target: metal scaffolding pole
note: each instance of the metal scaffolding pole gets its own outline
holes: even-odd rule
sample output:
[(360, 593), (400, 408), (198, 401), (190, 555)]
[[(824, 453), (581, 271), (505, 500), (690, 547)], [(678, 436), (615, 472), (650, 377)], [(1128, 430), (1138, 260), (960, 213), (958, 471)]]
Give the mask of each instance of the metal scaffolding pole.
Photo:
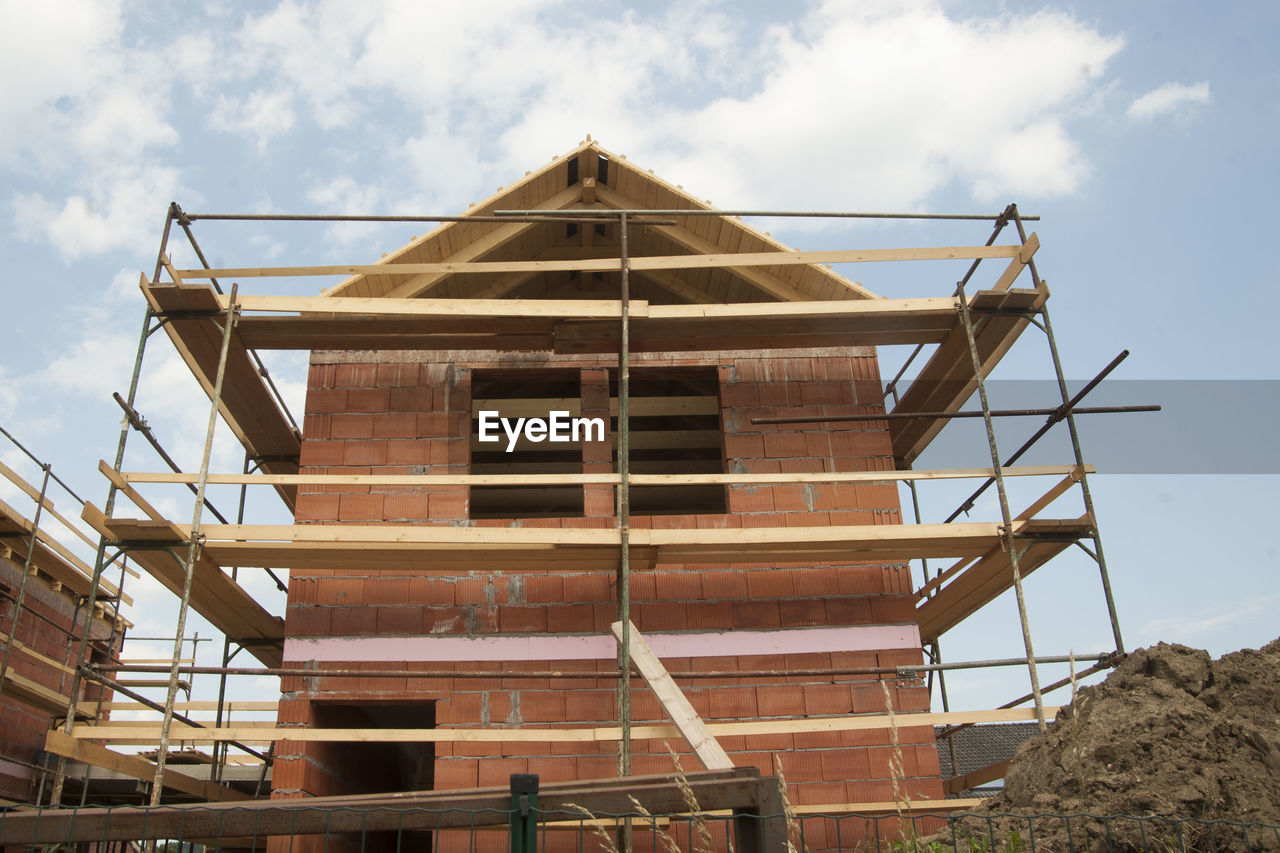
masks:
[(1019, 566), (1019, 553), (1015, 539), (1012, 515), (1005, 486), (986, 387), (982, 362), (977, 345), (963, 280), (956, 285), (961, 317), (975, 374), (980, 401), (982, 408), (999, 500), (1004, 531), (1014, 586), (1037, 719), (1042, 732), (1046, 730), (1046, 721)]
[[(101, 577), (108, 563), (104, 562), (108, 540), (104, 537), (100, 537), (86, 610), (86, 617), (79, 648), (78, 664), (85, 664), (92, 630), (93, 610)], [(142, 365), (154, 315), (149, 306), (145, 312), (126, 401), (132, 406), (136, 399)], [(176, 206), (172, 202), (167, 210), (152, 280), (158, 279), (163, 266)], [(64, 733), (70, 735), (74, 724), (76, 704), (81, 681), (78, 668), (73, 674), (68, 696), (67, 714), (64, 724)], [(65, 756), (59, 756), (52, 784), (50, 804), (55, 806), (61, 803), (68, 761)], [(118, 472), (122, 467), (130, 426), (127, 422), (122, 424), (113, 468)], [(110, 483), (103, 511), (108, 518), (112, 515), (118, 489), (114, 483)]]
[(163, 791), (163, 782), (173, 714), (173, 707), (178, 689), (178, 676), (186, 619), (190, 601), (195, 564), (201, 545), (200, 525), (204, 508), (204, 495), (207, 485), (214, 436), (219, 415), (219, 404), (224, 383), (232, 333), (238, 313), (237, 298), (237, 285), (233, 285), (225, 317), (220, 355), (212, 395), (212, 399), (199, 475), (198, 488), (191, 526), (187, 557), (184, 566), (184, 579), (178, 614), (172, 663), (166, 697), (156, 764), (156, 770), (150, 798), (150, 805), (159, 806)]
[[(229, 745), (215, 743), (213, 749), (214, 753), (210, 771), (210, 780), (216, 782), (220, 781), (228, 752)], [(215, 726), (221, 725), (223, 717), (228, 675), (224, 672), (219, 675), (217, 706), (215, 716)], [(243, 524), (245, 504), (247, 495), (247, 484), (241, 484), (237, 509), (237, 524)], [(231, 649), (231, 637), (224, 635), (224, 642), (222, 658), (222, 668), (228, 667), (234, 653)], [(251, 459), (246, 451), (242, 469), (243, 473), (249, 474)], [(231, 567), (231, 578), (233, 582), (238, 581), (238, 567)]]
[(618, 769), (620, 777), (631, 774), (630, 620), (630, 580), (629, 541), (630, 535), (629, 384), (629, 301), (628, 214), (619, 213), (620, 233), (620, 344), (618, 370), (618, 417), (617, 467), (619, 476), (617, 503), (621, 544), (619, 568), (617, 575), (617, 611), (622, 630), (617, 653), (619, 676), (617, 706), (622, 735), (619, 744)]
[[(1069, 396), (1059, 353), (1046, 304), (1041, 310), (1044, 330), (1054, 366), (1057, 382), (1066, 412), (1066, 421), (1077, 466), (1081, 466), (1080, 486), (1085, 510), (1093, 523), (1094, 557), (1098, 565), (1116, 651), (1123, 653), (1125, 649), (1101, 539), (1097, 527), (1093, 501), (1087, 475), (1084, 471), (1083, 455), (1073, 412), (1069, 404)], [(1021, 239), (1026, 239), (1021, 217), (1013, 205), (1013, 218)], [(1039, 287), (1040, 279), (1033, 258), (1028, 265), (1034, 283)]]

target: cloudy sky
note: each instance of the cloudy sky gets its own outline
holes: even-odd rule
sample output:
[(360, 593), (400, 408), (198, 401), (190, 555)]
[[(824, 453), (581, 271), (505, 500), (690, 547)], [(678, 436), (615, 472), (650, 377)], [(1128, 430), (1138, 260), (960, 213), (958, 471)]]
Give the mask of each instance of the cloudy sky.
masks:
[[(1120, 386), (1116, 402), (1149, 403), (1166, 394), (1203, 415), (1196, 425), (1166, 416), (1158, 461), (1129, 464), (1125, 451), (1094, 487), (1127, 643), (1177, 641), (1221, 652), (1274, 639), (1278, 558), (1271, 527), (1280, 467), (1254, 461), (1274, 430), (1266, 411), (1235, 409), (1243, 401), (1276, 402), (1276, 257), (1266, 250), (1277, 183), (1280, 71), (1271, 44), (1280, 16), (1273, 3), (1095, 2), (1049, 5), (914, 0), (830, 3), (504, 3), (324, 2), (157, 4), (97, 2), (28, 3), (0, 1), (0, 162), (5, 334), (0, 340), (0, 423), (94, 503), (106, 496), (95, 463), (114, 454), (121, 416), (109, 393), (127, 389), (143, 312), (138, 272), (151, 272), (168, 201), (191, 212), (454, 213), (592, 136), (612, 150), (723, 207), (993, 212), (1016, 200), (1043, 239), (1039, 258), (1069, 379), (1087, 380), (1124, 347), (1133, 353), (1115, 377), (1161, 383)], [(199, 223), (196, 231), (214, 266), (367, 261), (404, 242), (416, 228), (254, 226)], [(1081, 555), (1028, 580), (1037, 650), (1048, 655), (1111, 648), (1095, 567)], [(195, 470), (208, 408), (164, 339), (148, 352), (138, 407), (183, 466)], [(802, 248), (982, 243), (985, 227), (771, 224), (774, 235)], [(1021, 651), (1013, 603), (1002, 600), (946, 640), (948, 659), (1006, 657)], [(887, 296), (947, 295), (958, 272), (863, 268), (849, 274)], [(994, 705), (1024, 690), (1025, 672), (955, 676), (954, 690), (969, 707)], [(1005, 368), (1017, 380), (1051, 377), (1042, 337), (1019, 344)], [(138, 635), (163, 633), (168, 603), (144, 580), (136, 585)], [(273, 374), (300, 413), (304, 357), (270, 358)], [(157, 470), (161, 463), (133, 436), (126, 468)], [(946, 493), (926, 499), (926, 520), (938, 521), (959, 499)], [(223, 434), (214, 469), (239, 470), (239, 456)], [(156, 500), (179, 521), (191, 505), (174, 491)], [(0, 457), (36, 480), (35, 468), (5, 442)], [(1214, 407), (1223, 380), (1257, 380)], [(1002, 425), (1002, 442), (1013, 448), (1032, 429)], [(315, 292), (315, 280), (290, 280), (274, 292)], [(1097, 425), (1089, 435), (1107, 446), (1113, 428)], [(177, 266), (195, 265), (189, 253), (175, 248)], [(973, 517), (998, 516), (989, 501)], [(1208, 473), (1184, 474), (1201, 458)], [(887, 374), (901, 354), (884, 353)]]

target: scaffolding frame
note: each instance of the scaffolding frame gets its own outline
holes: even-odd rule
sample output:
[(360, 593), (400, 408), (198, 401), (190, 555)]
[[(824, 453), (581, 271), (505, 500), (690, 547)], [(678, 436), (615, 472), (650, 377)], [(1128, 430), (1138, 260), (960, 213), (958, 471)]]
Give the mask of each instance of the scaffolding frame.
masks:
[[(125, 664), (103, 667), (89, 667), (86, 660), (87, 632), (79, 647), (81, 659), (75, 670), (75, 678), (91, 678), (100, 682), (109, 681), (104, 673), (111, 670), (168, 673), (169, 679), (160, 734), (160, 743), (150, 796), (152, 804), (159, 804), (166, 779), (166, 757), (175, 721), (186, 723), (176, 712), (176, 687), (180, 674), (215, 674), (220, 676), (215, 725), (201, 732), (181, 730), (181, 740), (206, 740), (216, 745), (209, 780), (217, 784), (227, 761), (227, 742), (236, 740), (222, 725), (227, 677), (241, 675), (292, 675), (300, 672), (279, 666), (256, 669), (231, 667), (232, 658), (240, 651), (253, 648), (251, 643), (226, 635), (221, 667), (184, 666), (181, 657), (183, 630), (198, 562), (214, 546), (208, 532), (219, 526), (202, 525), (202, 513), (206, 508), (222, 518), (208, 503), (204, 491), (210, 483), (237, 483), (241, 485), (236, 525), (220, 525), (232, 534), (243, 531), (245, 495), (249, 483), (266, 484), (282, 492), (306, 482), (322, 482), (324, 475), (299, 475), (270, 470), (284, 461), (270, 454), (256, 453), (247, 441), (244, 470), (240, 476), (211, 474), (208, 468), (218, 413), (225, 413), (223, 395), (233, 333), (240, 327), (245, 311), (299, 310), (300, 316), (321, 310), (315, 300), (241, 296), (236, 285), (225, 296), (218, 279), (275, 275), (327, 275), (335, 273), (387, 272), (387, 266), (211, 269), (190, 227), (197, 220), (238, 220), (399, 222), (410, 221), (455, 222), (531, 221), (548, 220), (594, 223), (615, 220), (620, 230), (620, 258), (561, 263), (558, 269), (611, 270), (619, 272), (621, 285), (618, 302), (589, 306), (576, 315), (569, 308), (563, 316), (577, 317), (580, 326), (595, 324), (593, 333), (579, 337), (580, 352), (603, 352), (611, 340), (616, 342), (618, 362), (618, 416), (619, 450), (615, 475), (552, 475), (557, 483), (607, 482), (617, 486), (617, 543), (607, 545), (617, 556), (617, 614), (625, 632), (630, 623), (629, 573), (634, 545), (630, 519), (630, 488), (651, 481), (630, 472), (627, 448), (629, 440), (629, 365), (637, 319), (632, 312), (636, 305), (630, 297), (628, 281), (635, 262), (628, 255), (628, 232), (631, 227), (665, 222), (654, 217), (704, 216), (731, 216), (948, 219), (993, 221), (994, 229), (984, 247), (976, 247), (960, 257), (972, 257), (973, 263), (957, 285), (950, 309), (963, 335), (987, 432), (992, 468), (951, 472), (950, 476), (980, 476), (987, 481), (974, 496), (991, 484), (996, 484), (1002, 519), (996, 531), (1007, 555), (1025, 646), (1025, 657), (1018, 660), (1027, 667), (1032, 689), (1029, 695), (1007, 704), (1012, 706), (1031, 699), (1035, 704), (1034, 717), (1043, 729), (1046, 711), (1041, 694), (1067, 684), (1066, 680), (1041, 688), (1037, 664), (1062, 658), (1037, 658), (1032, 643), (1029, 618), (1023, 597), (1021, 564), (1032, 544), (1021, 544), (1029, 518), (1014, 517), (1004, 485), (1005, 476), (1027, 473), (1002, 464), (993, 422), (998, 413), (989, 404), (985, 383), (989, 372), (977, 335), (995, 317), (1013, 318), (1041, 329), (1045, 334), (1063, 404), (1050, 412), (1045, 428), (1028, 445), (1044, 434), (1053, 425), (1065, 421), (1070, 432), (1075, 464), (1054, 472), (1064, 476), (1064, 480), (1036, 504), (1045, 504), (1078, 484), (1086, 509), (1087, 525), (1045, 536), (1045, 541), (1079, 544), (1081, 539), (1091, 539), (1094, 549), (1082, 548), (1098, 564), (1116, 650), (1100, 657), (1090, 672), (1114, 665), (1125, 652), (1088, 482), (1092, 468), (1085, 463), (1075, 424), (1075, 416), (1083, 411), (1075, 405), (1087, 390), (1070, 398), (1044, 298), (1048, 294), (1032, 259), (1039, 239), (1026, 233), (1022, 223), (1038, 218), (1022, 216), (1013, 204), (997, 215), (876, 214), (781, 211), (739, 211), (666, 209), (653, 210), (631, 209), (557, 211), (543, 210), (499, 211), (493, 216), (429, 216), (415, 217), (187, 214), (174, 203), (167, 211), (152, 282), (159, 282), (163, 271), (169, 275), (172, 284), (180, 288), (195, 280), (209, 280), (215, 299), (198, 299), (199, 308), (158, 305), (152, 300), (146, 310), (127, 398), (115, 397), (129, 417), (121, 430), (114, 466), (110, 466), (110, 483), (103, 511), (93, 516), (101, 533), (94, 573), (95, 587), (104, 570), (122, 555), (134, 551), (164, 549), (181, 566), (182, 588), (173, 656), (170, 666), (137, 667)], [(182, 475), (133, 408), (147, 343), (153, 332), (182, 320), (215, 318), (221, 317), (221, 347), (210, 392), (211, 408), (201, 467), (197, 475)], [(195, 494), (192, 525), (183, 529), (169, 523), (168, 535), (129, 539), (127, 529), (111, 525), (116, 496), (123, 490), (136, 504), (140, 495), (128, 484), (136, 482), (186, 483)], [(765, 260), (740, 254), (691, 259), (696, 256), (655, 259), (679, 265), (725, 267), (748, 263), (814, 263), (956, 257), (954, 249), (940, 250), (888, 250), (791, 253), (792, 257), (778, 257), (774, 252)], [(977, 317), (973, 316), (976, 305), (966, 296), (966, 287), (984, 259), (1008, 259), (1010, 263), (998, 281), (1006, 293), (1021, 270), (1029, 267), (1034, 287), (1032, 291), (1014, 291), (994, 309), (984, 303)], [(626, 776), (630, 771), (631, 715), (630, 711), (631, 667), (626, 633), (618, 642), (618, 665), (619, 773)], [(949, 710), (943, 671), (975, 665), (1007, 665), (1008, 661), (944, 664), (936, 634), (926, 652), (933, 663), (920, 667), (893, 669), (896, 677), (918, 677), (915, 670), (928, 671), (930, 679), (938, 676), (945, 717), (960, 726), (991, 718), (992, 713), (952, 715)], [(130, 429), (143, 433), (174, 471), (171, 475), (128, 474), (122, 470), (124, 451)], [(203, 269), (178, 271), (168, 260), (168, 244), (174, 222), (182, 228)], [(909, 465), (895, 472), (877, 472), (863, 479), (904, 481), (911, 493), (916, 522), (921, 523), (916, 480), (947, 476), (949, 472), (912, 472)], [(946, 570), (939, 569), (930, 578), (927, 555), (922, 560), (925, 581), (917, 594), (927, 601), (936, 597), (945, 583), (975, 561), (971, 556)], [(437, 483), (450, 479), (475, 484), (494, 484), (496, 475), (426, 475), (407, 477), (365, 475), (365, 482), (396, 482)], [(296, 436), (297, 427), (254, 347), (244, 349)], [(927, 344), (923, 340), (883, 392), (900, 405), (899, 385), (912, 362)], [(886, 668), (837, 669), (810, 671), (816, 675), (886, 675)], [(68, 758), (60, 756), (54, 778), (52, 803), (60, 803)], [(1015, 224), (1019, 240), (1013, 248), (993, 247), (998, 236), (1009, 223)], [(449, 265), (452, 272), (481, 271), (498, 265), (476, 262)], [(915, 419), (948, 422), (955, 412), (915, 412)], [(824, 326), (804, 339), (828, 341), (839, 334)], [(444, 265), (405, 265), (405, 272), (434, 272)], [(71, 737), (75, 728), (74, 713), (69, 713), (61, 733)], [(779, 310), (780, 324), (786, 327), (787, 303), (771, 303), (771, 307)], [(640, 323), (648, 322), (654, 317), (649, 305), (641, 303)], [(361, 670), (361, 677), (393, 677), (392, 672)], [(742, 475), (747, 482), (772, 482), (765, 476)], [(799, 319), (797, 326), (814, 325), (811, 313)], [(258, 325), (259, 335), (270, 335), (269, 321)], [(840, 482), (841, 476), (813, 477), (823, 482)], [(510, 318), (516, 323), (523, 321), (517, 308)], [(185, 560), (175, 548), (181, 544), (187, 547)], [(616, 324), (615, 332), (600, 331), (610, 323)], [(798, 482), (797, 475), (784, 475), (786, 482)], [(553, 673), (554, 677), (573, 678), (573, 673)], [(503, 265), (508, 272), (519, 268), (515, 263)], [(672, 312), (670, 323), (678, 322), (679, 312)], [(929, 332), (930, 342), (937, 342), (936, 330)], [(402, 307), (399, 303), (387, 310), (393, 314)], [(700, 677), (693, 673), (681, 673), (680, 678)], [(735, 670), (736, 675), (750, 677), (752, 673)], [(724, 475), (720, 482), (729, 482), (734, 475)], [(645, 342), (650, 348), (663, 338)], [(326, 334), (338, 333), (333, 327), (326, 327)], [(652, 266), (656, 260), (649, 257), (644, 263)], [(231, 582), (234, 587), (236, 568), (232, 570)], [(151, 285), (144, 276), (144, 291)], [(112, 545), (117, 552), (108, 558)], [(725, 315), (733, 322), (732, 310)], [(268, 767), (264, 756), (263, 775)], [(492, 673), (475, 673), (478, 678)], [(797, 341), (807, 333), (799, 332)], [(89, 607), (95, 602), (91, 593)], [(155, 517), (153, 527), (161, 522)]]

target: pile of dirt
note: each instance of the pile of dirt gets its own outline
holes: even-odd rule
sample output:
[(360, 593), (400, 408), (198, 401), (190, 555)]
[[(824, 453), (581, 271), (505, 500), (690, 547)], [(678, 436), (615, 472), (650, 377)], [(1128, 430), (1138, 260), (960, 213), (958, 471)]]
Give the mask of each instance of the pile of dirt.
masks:
[[(1280, 638), (1260, 650), (1244, 649), (1213, 661), (1206, 651), (1163, 643), (1131, 653), (1102, 684), (1080, 688), (1072, 704), (1061, 709), (1047, 733), (1034, 737), (1021, 746), (1010, 764), (1003, 793), (971, 811), (985, 829), (985, 815), (996, 813), (1154, 816), (1280, 825)], [(1066, 821), (1035, 820), (1036, 849), (1107, 849), (1096, 833), (1110, 834), (1117, 849), (1142, 849), (1167, 837), (1177, 850), (1179, 831), (1188, 849), (1247, 849), (1242, 832), (1224, 824), (1214, 825), (1214, 841), (1208, 841), (1209, 826), (1157, 821), (1138, 826), (1137, 822), (1093, 823), (1090, 844), (1082, 845), (1079, 825), (1068, 842)], [(1255, 850), (1280, 850), (1280, 832), (1251, 830), (1247, 846)], [(1029, 833), (1026, 820), (1000, 819), (1005, 832), (1016, 828), (1025, 842)]]

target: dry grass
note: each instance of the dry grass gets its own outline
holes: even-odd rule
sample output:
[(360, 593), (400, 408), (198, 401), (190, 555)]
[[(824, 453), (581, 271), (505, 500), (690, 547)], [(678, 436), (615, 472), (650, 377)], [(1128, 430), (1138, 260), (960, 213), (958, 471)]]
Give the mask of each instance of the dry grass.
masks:
[(597, 816), (584, 807), (577, 804), (569, 803), (564, 808), (580, 813), (589, 821), (593, 832), (600, 841), (601, 849), (609, 853), (620, 853), (615, 840), (599, 822)]
[(893, 798), (899, 822), (899, 831), (905, 841), (909, 837), (904, 825), (904, 811), (909, 813), (912, 805), (909, 791), (905, 787), (905, 776), (903, 759), (895, 713), (892, 706), (892, 698), (887, 683), (881, 680), (892, 745), (892, 753), (890, 761), (890, 774)]
[(683, 801), (690, 814), (692, 825), (696, 839), (694, 846), (694, 853), (714, 853), (712, 839), (703, 813), (698, 803), (682, 767), (678, 754), (667, 743), (666, 747), (675, 767), (675, 780)]

